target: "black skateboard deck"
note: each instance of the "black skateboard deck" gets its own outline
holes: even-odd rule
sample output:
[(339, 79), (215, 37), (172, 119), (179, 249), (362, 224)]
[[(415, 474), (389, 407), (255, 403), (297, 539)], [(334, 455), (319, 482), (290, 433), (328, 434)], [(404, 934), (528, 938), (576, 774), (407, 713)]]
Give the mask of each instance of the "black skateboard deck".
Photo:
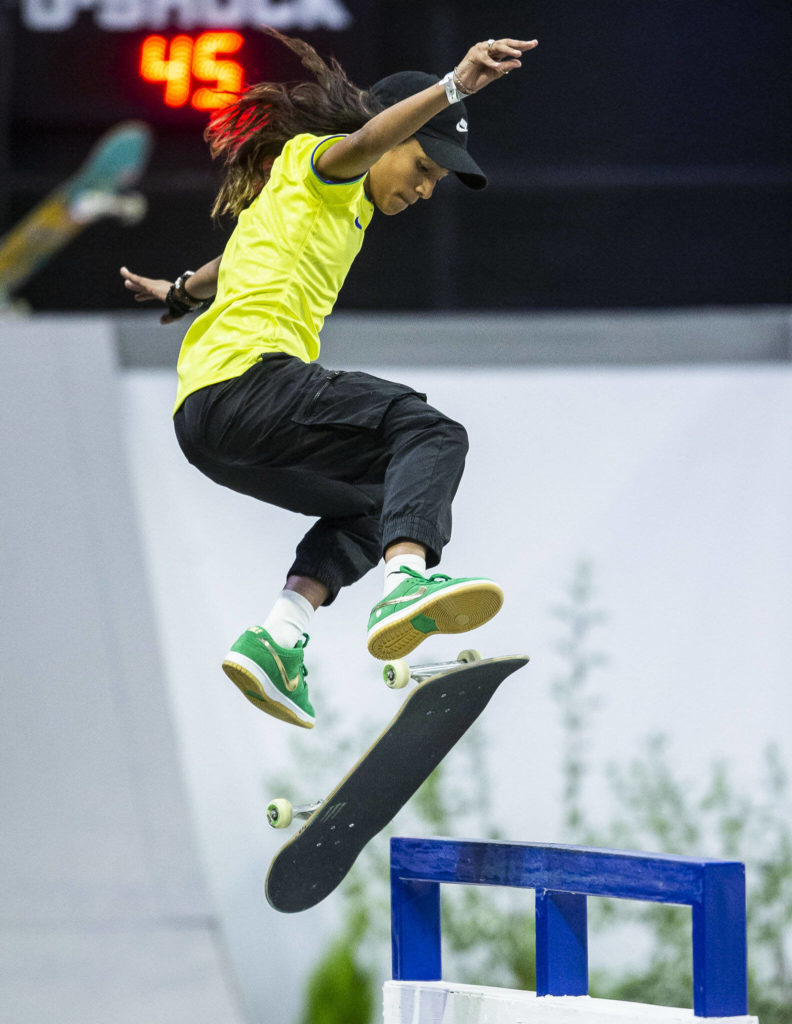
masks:
[(275, 854), (266, 879), (266, 900), (277, 910), (288, 914), (305, 910), (319, 903), (340, 884), (367, 843), (384, 829), (477, 719), (503, 681), (528, 662), (527, 657), (502, 657), (482, 660), (444, 672), (415, 687), (390, 723), (298, 832)]

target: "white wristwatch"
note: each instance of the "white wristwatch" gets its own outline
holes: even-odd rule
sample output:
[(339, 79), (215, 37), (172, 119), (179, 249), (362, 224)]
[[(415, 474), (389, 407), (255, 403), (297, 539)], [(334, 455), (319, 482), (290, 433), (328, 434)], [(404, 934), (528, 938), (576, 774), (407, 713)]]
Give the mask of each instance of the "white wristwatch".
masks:
[(442, 78), (440, 84), (444, 87), (449, 103), (454, 104), (473, 94), (464, 91), (460, 86), (459, 80), (455, 73), (457, 69), (453, 69)]

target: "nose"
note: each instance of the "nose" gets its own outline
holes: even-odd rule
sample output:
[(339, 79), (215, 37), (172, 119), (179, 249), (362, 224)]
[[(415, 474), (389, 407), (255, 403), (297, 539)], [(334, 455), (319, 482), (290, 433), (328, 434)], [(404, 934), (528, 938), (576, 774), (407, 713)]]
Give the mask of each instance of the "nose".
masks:
[(433, 193), (435, 184), (432, 180), (426, 179), (419, 184), (416, 189), (420, 198), (428, 200), (430, 199)]

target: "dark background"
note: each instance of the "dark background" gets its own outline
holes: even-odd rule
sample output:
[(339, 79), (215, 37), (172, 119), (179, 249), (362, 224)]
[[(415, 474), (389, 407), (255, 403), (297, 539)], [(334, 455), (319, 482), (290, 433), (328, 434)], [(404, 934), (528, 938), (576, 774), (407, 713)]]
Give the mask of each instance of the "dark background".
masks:
[[(469, 101), (470, 148), (491, 179), (488, 190), (474, 194), (452, 180), (443, 183), (430, 204), (419, 204), (394, 219), (376, 216), (337, 305), (347, 309), (576, 309), (789, 303), (792, 298), (792, 4), (787, 0), (538, 0), (532, 2), (343, 0), (356, 22), (344, 32), (297, 32), (325, 56), (335, 54), (360, 86), (408, 66), (443, 74), (459, 61), (470, 44), (490, 36), (537, 37), (541, 46), (525, 58), (524, 68)], [(0, 9), (0, 228), (3, 232), (78, 167), (101, 132), (127, 117), (144, 118), (155, 130), (156, 148), (141, 187), (150, 200), (150, 215), (134, 229), (107, 220), (90, 227), (21, 292), (35, 310), (89, 310), (130, 308), (116, 269), (122, 262), (146, 275), (171, 277), (220, 253), (229, 230), (212, 226), (208, 212), (219, 179), (201, 137), (207, 114), (164, 108), (159, 87), (139, 81), (136, 64), (140, 43), (149, 32), (101, 31), (91, 13), (82, 13), (75, 27), (59, 32), (31, 32), (13, 5)], [(241, 57), (252, 78), (298, 78), (300, 66), (273, 40), (242, 27), (246, 42)]]

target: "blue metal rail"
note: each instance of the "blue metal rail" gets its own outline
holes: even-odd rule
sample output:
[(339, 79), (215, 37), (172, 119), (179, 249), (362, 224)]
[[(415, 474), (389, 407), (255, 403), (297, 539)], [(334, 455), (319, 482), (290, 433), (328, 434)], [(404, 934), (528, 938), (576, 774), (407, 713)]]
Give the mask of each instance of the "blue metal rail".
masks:
[(510, 886), (536, 890), (537, 994), (542, 995), (587, 995), (588, 988), (587, 895), (687, 905), (692, 907), (692, 937), (694, 1014), (705, 1018), (747, 1015), (745, 867), (742, 863), (579, 847), (525, 843), (402, 838), (391, 839), (392, 956), (394, 980), (441, 980), (440, 883)]

